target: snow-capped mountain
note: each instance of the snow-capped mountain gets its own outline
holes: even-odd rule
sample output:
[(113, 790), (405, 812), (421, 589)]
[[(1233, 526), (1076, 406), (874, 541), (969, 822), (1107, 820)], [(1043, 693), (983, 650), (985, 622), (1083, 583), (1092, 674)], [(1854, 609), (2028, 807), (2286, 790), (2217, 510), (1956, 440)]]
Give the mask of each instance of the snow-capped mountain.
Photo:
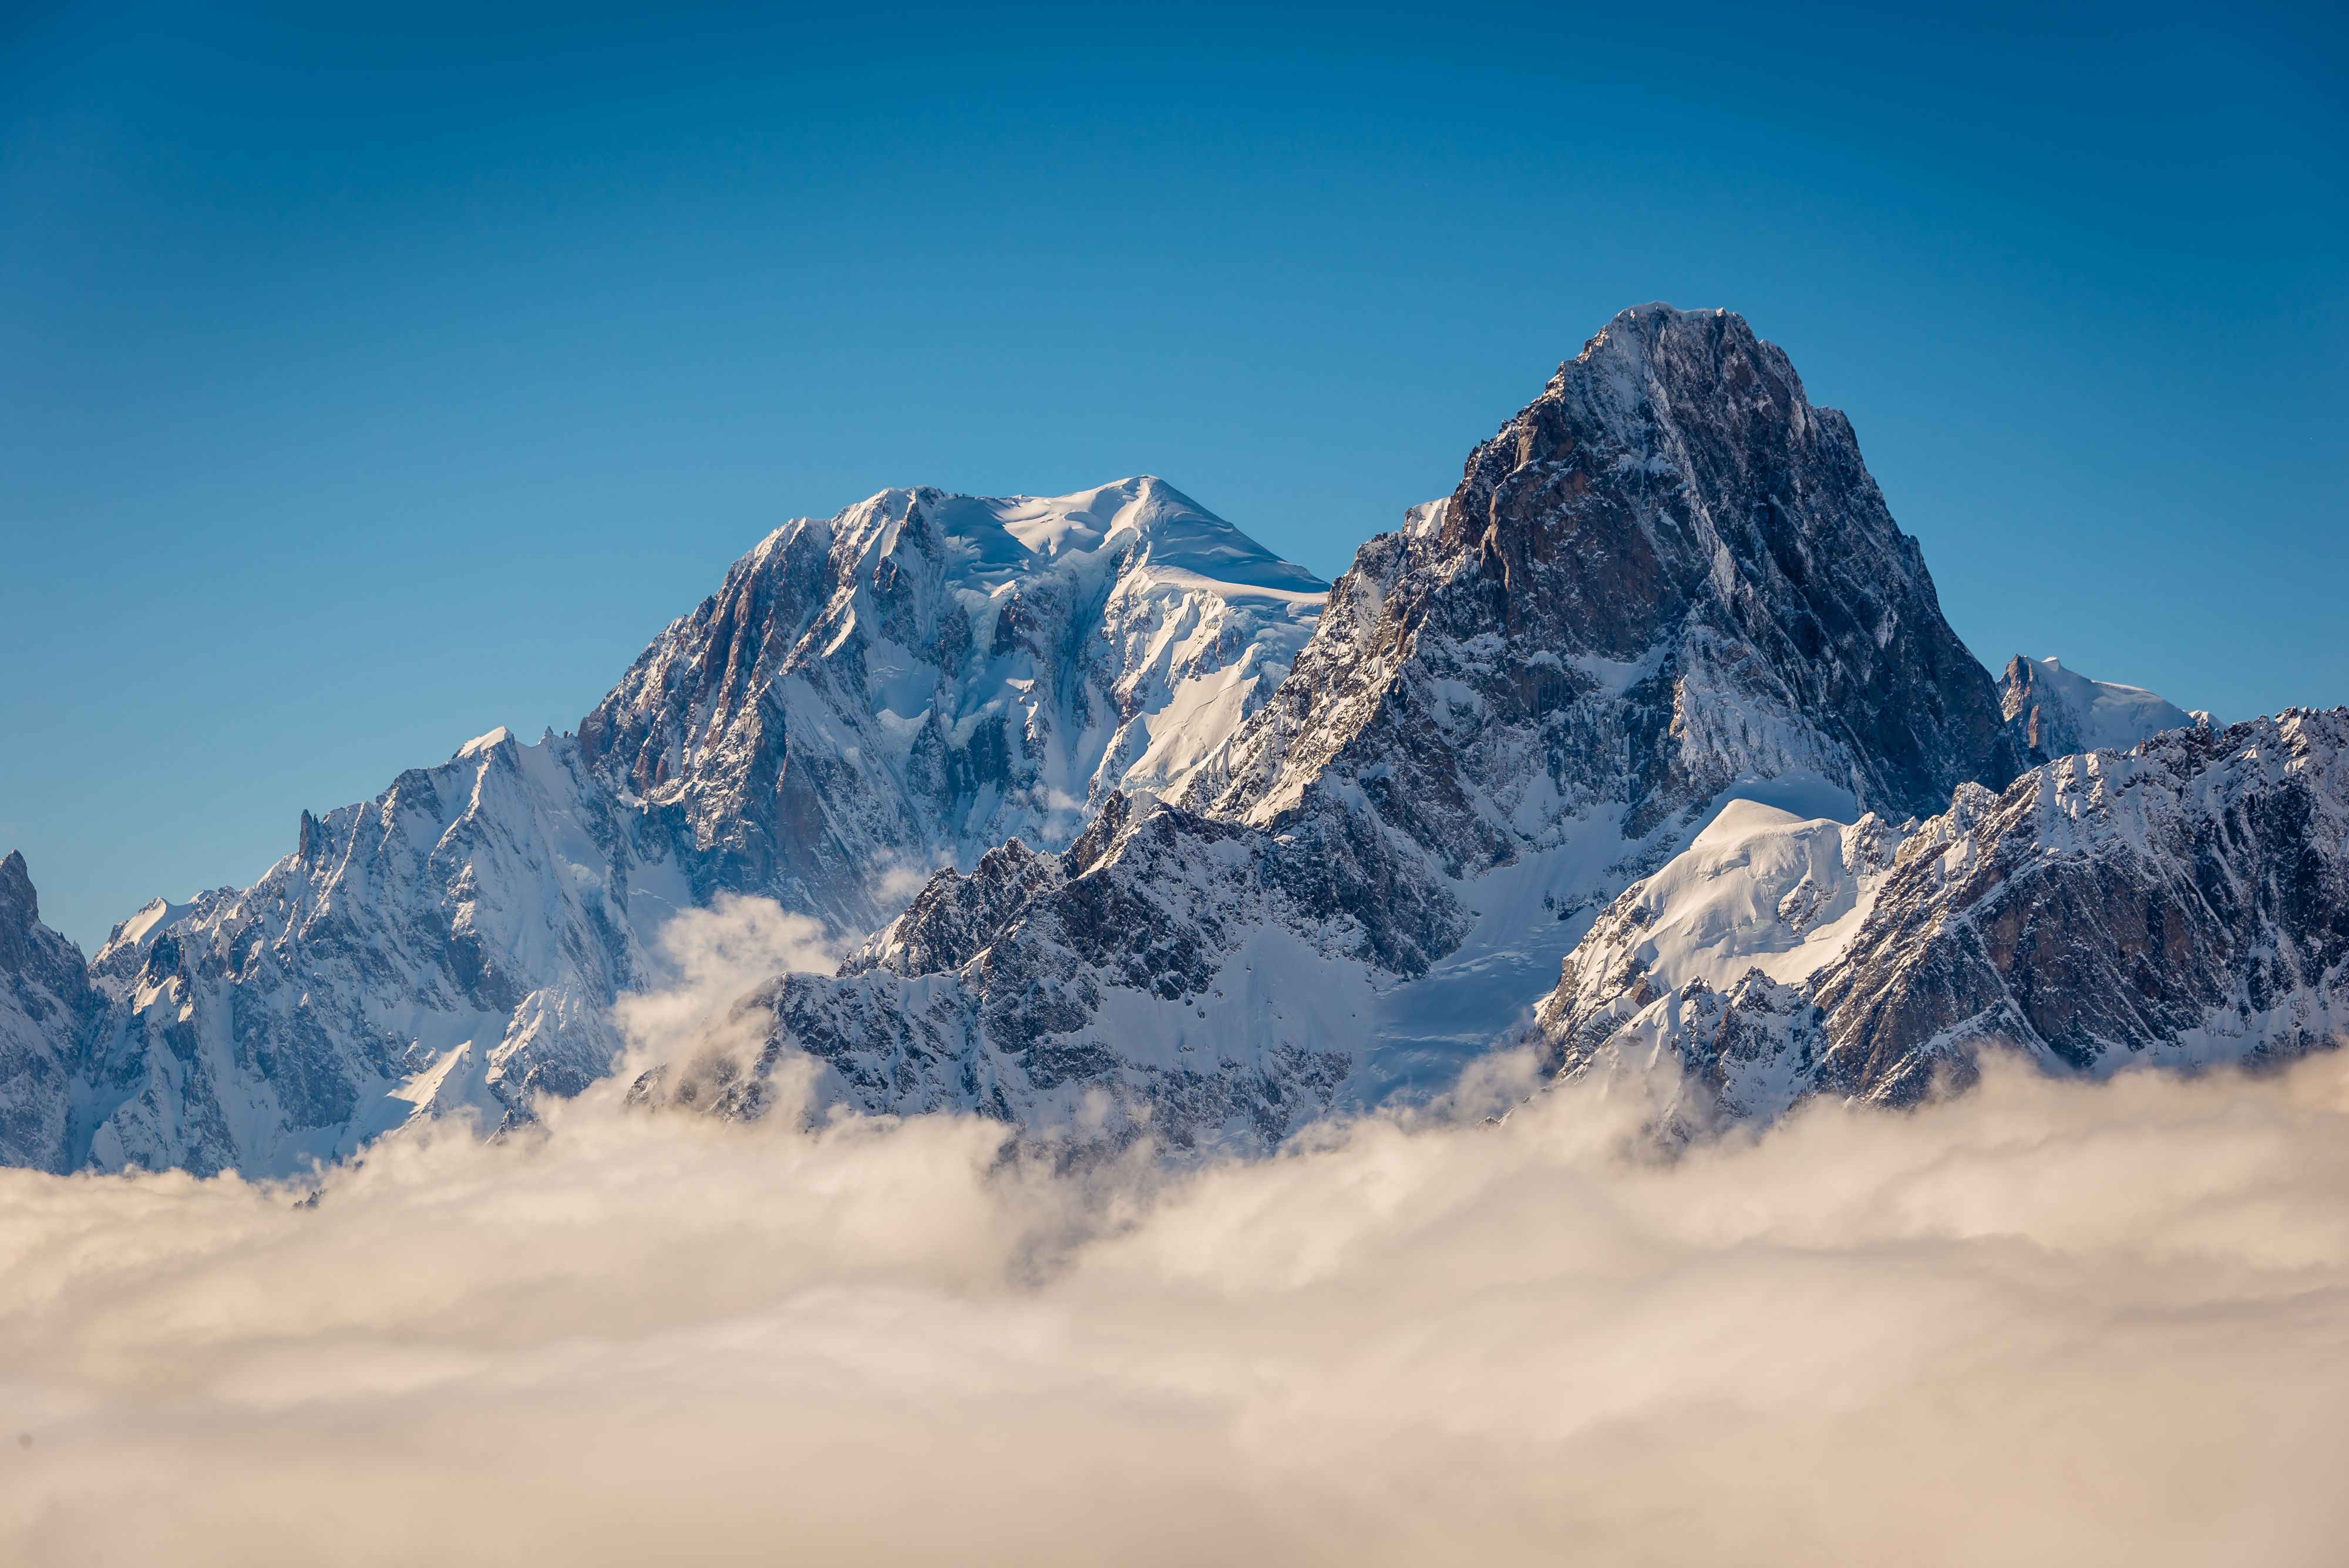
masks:
[(2054, 657), (2033, 661), (2019, 655), (2011, 659), (2000, 681), (2001, 710), (2010, 723), (2016, 725), (2036, 761), (2100, 749), (2127, 749), (2167, 730), (2209, 722), (2209, 714), (2182, 710), (2154, 693), (2137, 687), (2092, 680), (2066, 669)]
[(1305, 642), (1328, 587), (1155, 479), (1144, 477), (1065, 497), (989, 500), (924, 490), (884, 492), (830, 520), (789, 523), (734, 566), (719, 592), (658, 638), (579, 730), (586, 757), (655, 823), (700, 890), (757, 888), (858, 935), (895, 913), (935, 867), (1017, 836), (1031, 846), (1066, 846), (1112, 790), (1157, 794), (1178, 784), (1258, 706)]
[(1105, 813), (1081, 840), (1057, 857), (1013, 845), (936, 880), (835, 977), (789, 976), (763, 998), (775, 1019), (763, 1055), (745, 1064), (720, 1052), (647, 1078), (641, 1092), (744, 1112), (766, 1104), (761, 1075), (799, 1052), (822, 1064), (822, 1093), (873, 1110), (972, 1106), (1042, 1127), (1145, 1116), (1174, 1140), (1268, 1140), (1322, 1106), (1439, 1083), (1546, 992), (1588, 909), (1681, 849), (1726, 796), (1908, 814), (1940, 810), (1960, 784), (2003, 786), (2023, 762), (1990, 678), (1943, 621), (1916, 545), (1895, 527), (1843, 415), (1810, 405), (1788, 360), (1733, 315), (1647, 306), (1621, 314), (1468, 462), (1459, 488), (1361, 548), (1286, 684), (1164, 804)]
[(2342, 1036), (2349, 710), (2219, 729), (2151, 694), (2018, 658), (1995, 684), (1944, 621), (1917, 545), (1896, 527), (1842, 414), (1810, 405), (1786, 357), (1731, 314), (1647, 306), (1621, 313), (1467, 461), (1459, 486), (1365, 545), (1338, 585), (1326, 587), (1150, 477), (1045, 500), (898, 490), (776, 530), (652, 644), (573, 735), (489, 733), (368, 802), (300, 821), (295, 850), (252, 885), (140, 910), (90, 962), (42, 925), (21, 857), (0, 862), (0, 1161), (289, 1173), (415, 1117), (470, 1110), (492, 1126), (612, 1069), (619, 996), (665, 978), (660, 937), (673, 916), (738, 892), (771, 896), (848, 951), (835, 973), (780, 975), (744, 1000), (732, 1027), (636, 1080), (636, 1097), (749, 1117), (772, 1107), (785, 1063), (811, 1064), (821, 1100), (878, 1112), (977, 1110), (1049, 1138), (1264, 1147), (1327, 1109), (1438, 1090), (1498, 1039), (1536, 1039), (1568, 1075), (1669, 1054), (1733, 1115), (1770, 1116), (1821, 1090), (1901, 1101), (1992, 1040), (2088, 1072), (2135, 1055), (2189, 1063), (2305, 1049)]
[(2136, 1061), (2186, 1066), (2294, 1054), (2349, 1040), (2349, 708), (2164, 731), (2126, 753), (2107, 749), (2055, 759), (2023, 774), (2002, 794), (1963, 785), (1947, 812), (1899, 831), (1870, 816), (1851, 828), (1755, 810), (1716, 823), (1688, 852), (1619, 899), (1568, 960), (1538, 1022), (1568, 1075), (1676, 1056), (1729, 1115), (1768, 1118), (1817, 1091), (1900, 1103), (1924, 1094), (1940, 1074), (1964, 1081), (1982, 1047), (2021, 1050), (2053, 1071), (2103, 1074)]
[[(666, 630), (574, 735), (526, 744), (492, 731), (437, 768), (405, 773), (377, 800), (301, 821), (296, 849), (251, 887), (149, 908), (120, 925), (88, 970), (103, 1005), (94, 1024), (67, 1027), (67, 1002), (35, 986), (15, 1003), (50, 1056), (10, 1049), (37, 1143), (63, 1163), (280, 1172), (345, 1154), (409, 1116), (471, 1106), (493, 1125), (542, 1091), (567, 1095), (609, 1069), (619, 1044), (610, 1010), (618, 992), (657, 977), (654, 939), (670, 914), (729, 891), (764, 894), (851, 937), (894, 913), (930, 871), (1016, 833), (1046, 848), (1067, 845), (1103, 797), (1174, 789), (1257, 707), (1307, 639), (1326, 587), (1153, 478), (1055, 498), (978, 499), (925, 490), (885, 492), (828, 520), (794, 519), (735, 564), (719, 593)], [(63, 1094), (41, 1075), (51, 1055), (69, 1064)]]

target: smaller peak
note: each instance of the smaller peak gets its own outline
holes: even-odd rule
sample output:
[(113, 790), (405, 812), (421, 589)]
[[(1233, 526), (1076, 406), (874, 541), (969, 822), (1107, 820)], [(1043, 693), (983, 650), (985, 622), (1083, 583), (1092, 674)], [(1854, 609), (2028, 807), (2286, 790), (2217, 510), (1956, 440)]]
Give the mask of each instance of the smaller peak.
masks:
[(187, 903), (174, 903), (165, 898), (157, 897), (114, 927), (103, 953), (125, 943), (140, 947), (182, 918), (196, 906), (193, 899)]
[(794, 537), (811, 527), (827, 527), (830, 520), (802, 515), (788, 519), (761, 536), (744, 556), (736, 562), (733, 569), (739, 571), (748, 565), (767, 558)]
[(2125, 750), (2164, 731), (2195, 726), (2195, 716), (2145, 688), (2091, 678), (2065, 666), (2054, 657), (2034, 659), (2019, 653), (2011, 659), (1999, 683), (2002, 713), (2008, 721), (2021, 724), (2025, 741), (2049, 757), (2106, 748)]
[(1122, 526), (1141, 529), (1162, 515), (1189, 514), (1213, 518), (1204, 507), (1159, 476), (1142, 472), (1063, 495), (1045, 497), (1022, 495), (1007, 499), (1014, 504), (1043, 508), (1092, 518), (1093, 526), (1105, 533)]
[(1195, 521), (1226, 529), (1229, 527), (1163, 480), (1142, 473), (1069, 493), (1051, 496), (1019, 495), (979, 501), (1030, 551), (1046, 557), (1093, 550), (1122, 531), (1148, 538), (1170, 524)]
[(467, 742), (456, 753), (456, 759), (462, 759), (490, 751), (512, 740), (512, 733), (507, 727), (501, 725)]
[(1161, 476), (1146, 472), (1117, 481), (1102, 489), (1129, 497), (1132, 503), (1149, 512), (1193, 513), (1212, 518), (1216, 516), (1195, 499)]
[(912, 503), (944, 499), (948, 493), (938, 487), (928, 485), (896, 485), (880, 489), (851, 504), (844, 511), (869, 509), (902, 508)]
[(852, 533), (863, 527), (877, 527), (903, 519), (920, 507), (934, 507), (960, 498), (933, 486), (893, 486), (871, 493), (843, 507), (828, 522), (846, 528)]
[(1692, 847), (1714, 847), (1740, 842), (1759, 834), (1779, 832), (1816, 821), (1832, 821), (1823, 817), (1807, 817), (1783, 805), (1743, 796), (1724, 802), (1711, 822), (1692, 840)]
[(11, 850), (0, 862), (0, 909), (20, 914), (27, 924), (38, 919), (37, 897), (29, 876), (28, 865), (20, 850)]

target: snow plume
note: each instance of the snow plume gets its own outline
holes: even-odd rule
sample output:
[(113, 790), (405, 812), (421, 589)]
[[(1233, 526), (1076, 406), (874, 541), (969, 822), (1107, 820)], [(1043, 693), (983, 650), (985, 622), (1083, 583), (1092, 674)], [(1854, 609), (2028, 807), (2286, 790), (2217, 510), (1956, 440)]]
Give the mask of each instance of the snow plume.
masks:
[[(1653, 1105), (1621, 1084), (1545, 1095), (1495, 1123), (1472, 1110), (1330, 1129), (1309, 1148), (1144, 1184), (1138, 1172), (1058, 1178), (1005, 1156), (1001, 1128), (969, 1118), (734, 1124), (629, 1109), (608, 1084), (497, 1145), (425, 1128), (308, 1185), (0, 1171), (0, 1561), (28, 1563), (2312, 1563), (2332, 1558), (2349, 1523), (2336, 1466), (2349, 1430), (2349, 1064), (2327, 1054), (2279, 1075), (2057, 1083), (1993, 1063), (1975, 1092), (1905, 1115), (1817, 1106), (1768, 1132), (1661, 1153), (1642, 1138)], [(713, 924), (681, 967), (726, 1001), (744, 945)], [(644, 1030), (696, 1027), (680, 998)]]

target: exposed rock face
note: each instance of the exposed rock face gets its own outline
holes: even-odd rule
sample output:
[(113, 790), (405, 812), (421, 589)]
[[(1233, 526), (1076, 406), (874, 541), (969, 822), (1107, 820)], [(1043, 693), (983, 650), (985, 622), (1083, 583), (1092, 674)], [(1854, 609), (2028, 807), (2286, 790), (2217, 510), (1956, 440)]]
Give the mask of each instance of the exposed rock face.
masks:
[(1333, 597), (1327, 629), (1222, 769), (1204, 770), (1190, 790), (1221, 814), (1270, 823), (1314, 791), (1360, 787), (1383, 818), (1458, 870), (1502, 862), (1522, 847), (1556, 840), (1600, 804), (1621, 804), (1633, 834), (1742, 780), (1807, 774), (1880, 811), (1938, 811), (1959, 782), (2002, 784), (2022, 766), (1988, 677), (1944, 621), (1916, 543), (1895, 527), (1843, 414), (1810, 406), (1788, 360), (1733, 315), (1648, 306), (1620, 315), (1520, 414), (1473, 453), (1454, 495), (1399, 538), (1374, 543)]
[(1571, 1074), (1673, 1052), (1733, 1115), (1771, 1116), (1807, 1094), (1825, 1092), (1901, 1103), (1925, 1093), (1941, 1072), (1964, 1079), (1984, 1045), (2020, 1049), (2054, 1071), (2102, 1074), (2136, 1061), (2186, 1065), (2288, 1056), (2349, 1039), (2349, 709), (2163, 732), (2129, 754), (2108, 751), (2063, 757), (2025, 774), (2000, 794), (1961, 787), (1950, 810), (1915, 828), (1885, 867), (1880, 846), (1847, 860), (1857, 913), (1838, 940), (1775, 966), (1743, 961), (1754, 940), (1715, 930), (1683, 952), (1665, 952), (1638, 935), (1672, 871), (1626, 894), (1570, 960), (1539, 1021)]
[(542, 1091), (569, 1095), (610, 1069), (620, 1044), (609, 1011), (617, 993), (657, 977), (654, 940), (668, 915), (728, 891), (764, 894), (849, 936), (895, 912), (936, 866), (969, 858), (1013, 831), (1050, 848), (1068, 844), (1102, 799), (1174, 788), (1252, 711), (1308, 637), (1324, 586), (1157, 481), (1144, 477), (1063, 498), (983, 500), (927, 490), (885, 492), (833, 518), (788, 523), (733, 566), (721, 591), (661, 636), (578, 732), (526, 746), (496, 731), (439, 768), (406, 773), (378, 800), (302, 821), (296, 850), (250, 887), (151, 907), (121, 925), (89, 969), (104, 1008), (96, 1022), (34, 995), (45, 1054), (11, 1054), (42, 1162), (280, 1173), (345, 1154), (409, 1116), (469, 1109), (495, 1126)]
[(2100, 749), (2127, 749), (2164, 731), (2210, 722), (2208, 713), (2189, 712), (2141, 688), (2092, 680), (2066, 669), (2054, 658), (2033, 661), (2019, 655), (2011, 659), (2000, 681), (2001, 712), (2016, 730), (2035, 761)]
[(1371, 1008), (1360, 927), (1340, 914), (1324, 921), (1284, 886), (1295, 870), (1296, 848), (1259, 831), (1162, 805), (1130, 809), (1116, 796), (1076, 846), (1060, 856), (1033, 854), (1015, 840), (985, 857), (968, 877), (942, 873), (897, 922), (851, 959), (838, 977), (783, 976), (755, 1001), (773, 1018), (761, 1051), (750, 1062), (719, 1051), (639, 1081), (638, 1096), (752, 1117), (771, 1106), (771, 1076), (787, 1053), (803, 1052), (820, 1065), (824, 1099), (877, 1112), (978, 1109), (1047, 1135), (1089, 1122), (1089, 1137), (1123, 1137), (1143, 1124), (1181, 1147), (1235, 1139), (1267, 1145), (1330, 1106), (1354, 1063), (1347, 1046)]
[[(1469, 462), (1458, 490), (1361, 549), (1286, 684), (1159, 809), (1053, 861), (1013, 846), (966, 877), (944, 876), (835, 980), (792, 979), (774, 992), (775, 1028), (761, 1063), (712, 1059), (645, 1089), (756, 1107), (740, 1086), (794, 1049), (825, 1063), (824, 1092), (868, 1108), (962, 1104), (1049, 1125), (1089, 1093), (1154, 1114), (1176, 1136), (1261, 1139), (1330, 1086), (1373, 1097), (1413, 1075), (1388, 1060), (1412, 1054), (1416, 996), (1437, 987), (1481, 1023), (1478, 1046), (1538, 994), (1574, 928), (1565, 918), (1682, 847), (1715, 799), (1744, 787), (1908, 813), (1940, 809), (1960, 784), (2003, 785), (2022, 763), (1989, 678), (1943, 621), (1915, 543), (1895, 528), (1842, 415), (1809, 405), (1787, 360), (1733, 316), (1650, 306), (1623, 313)], [(1251, 1086), (1230, 1099), (1195, 1089), (1199, 1075)], [(1319, 1041), (1293, 1028), (1296, 1015), (1321, 1019)]]
[(40, 921), (36, 892), (23, 854), (13, 851), (0, 860), (0, 1164), (57, 1171), (68, 1168), (69, 1047), (88, 1032), (99, 1004), (89, 988), (80, 949)]

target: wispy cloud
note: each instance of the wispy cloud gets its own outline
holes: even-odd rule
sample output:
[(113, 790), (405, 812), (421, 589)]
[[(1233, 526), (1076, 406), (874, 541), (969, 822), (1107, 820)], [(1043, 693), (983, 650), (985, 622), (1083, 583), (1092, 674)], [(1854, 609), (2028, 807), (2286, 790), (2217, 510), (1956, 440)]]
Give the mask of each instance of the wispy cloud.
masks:
[[(30, 1563), (843, 1562), (2317, 1563), (2349, 1528), (2335, 1470), (2349, 1428), (2349, 1065), (2327, 1055), (2279, 1077), (2061, 1084), (1994, 1065), (1974, 1094), (1903, 1116), (1820, 1106), (1775, 1131), (1661, 1156), (1641, 1137), (1649, 1104), (1623, 1088), (1547, 1096), (1506, 1118), (1362, 1122), (1307, 1153), (1203, 1170), (1155, 1189), (1136, 1171), (1059, 1178), (1002, 1158), (1002, 1129), (971, 1118), (740, 1127), (622, 1109), (617, 1085), (551, 1109), (539, 1133), (496, 1146), (428, 1133), (326, 1177), (319, 1199), (231, 1179), (0, 1178), (0, 1557)], [(725, 991), (724, 955), (761, 938), (709, 929), (699, 994)]]

